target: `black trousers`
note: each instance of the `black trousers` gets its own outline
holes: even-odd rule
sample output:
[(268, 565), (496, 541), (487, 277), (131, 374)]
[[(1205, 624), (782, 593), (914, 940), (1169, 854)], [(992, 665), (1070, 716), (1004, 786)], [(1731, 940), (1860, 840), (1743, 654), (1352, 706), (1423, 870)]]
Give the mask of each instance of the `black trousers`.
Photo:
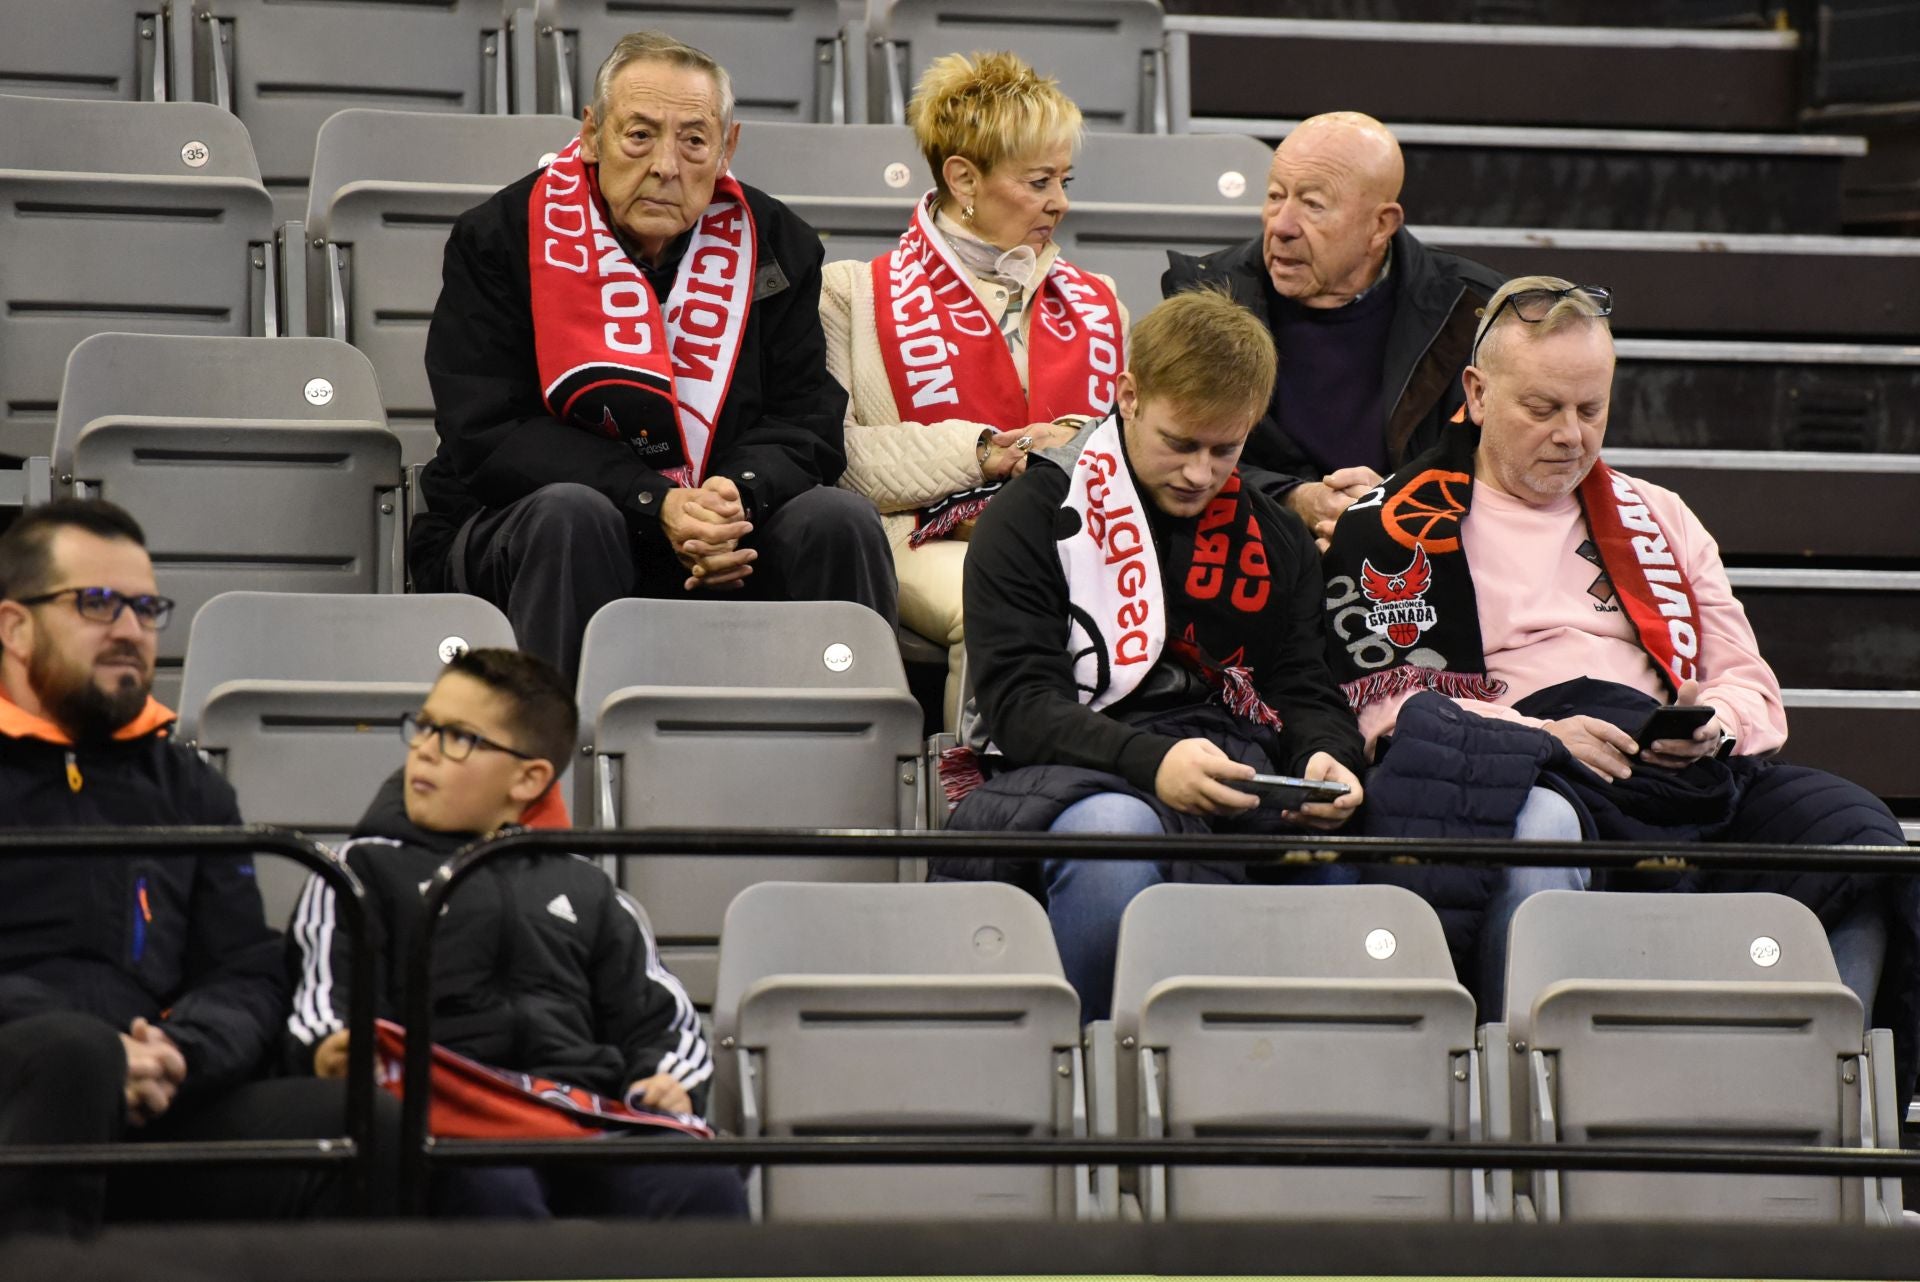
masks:
[[(435, 1173), (432, 1206), (435, 1217), (541, 1219), (557, 1217), (632, 1218), (651, 1220), (748, 1218), (745, 1186), (736, 1168), (723, 1165), (655, 1165), (615, 1166), (599, 1163), (542, 1167), (445, 1167)], [(684, 1143), (670, 1138), (580, 1141), (617, 1144)]]
[[(663, 537), (651, 531), (635, 537), (615, 503), (586, 485), (551, 484), (508, 506), (479, 513), (464, 526), (448, 557), (452, 588), (491, 600), (507, 614), (521, 647), (551, 662), (570, 680), (577, 677), (580, 650), (588, 620), (605, 604), (630, 596), (669, 598), (683, 596), (684, 571)], [(897, 618), (897, 588), (892, 557), (876, 510), (869, 501), (848, 491), (822, 486), (803, 493), (760, 521), (744, 544), (760, 553), (740, 593), (709, 593), (719, 599), (847, 600), (868, 606), (892, 623)]]
[[(0, 1026), (0, 1144), (16, 1145), (322, 1138), (345, 1134), (345, 1084), (306, 1077), (258, 1081), (203, 1095), (187, 1090), (164, 1116), (140, 1128), (124, 1121), (125, 1053), (116, 1030), (95, 1017), (68, 1012), (34, 1016)], [(347, 1169), (332, 1164), (313, 1168), (213, 1167), (146, 1167), (78, 1173), (27, 1170), (0, 1173), (0, 1229), (85, 1234), (103, 1221), (248, 1220), (343, 1214), (349, 1211)], [(373, 1192), (375, 1212), (391, 1209), (398, 1108), (384, 1093), (376, 1093), (375, 1116), (383, 1156)]]

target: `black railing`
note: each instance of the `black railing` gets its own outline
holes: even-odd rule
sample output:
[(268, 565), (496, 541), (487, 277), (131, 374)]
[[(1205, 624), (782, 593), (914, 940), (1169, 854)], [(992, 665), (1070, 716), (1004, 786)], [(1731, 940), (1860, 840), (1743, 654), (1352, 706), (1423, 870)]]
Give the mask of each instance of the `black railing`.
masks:
[[(421, 917), (406, 960), (406, 1028), (400, 1188), (416, 1208), (424, 1205), (432, 1165), (580, 1162), (689, 1162), (686, 1146), (528, 1141), (434, 1140), (428, 1133), (432, 1020), (431, 954), (442, 910), (465, 879), (493, 860), (512, 855), (637, 856), (939, 858), (1122, 860), (1168, 858), (1296, 867), (1337, 863), (1457, 866), (1558, 866), (1659, 871), (1714, 870), (1920, 874), (1920, 852), (1901, 847), (1662, 844), (1599, 842), (1434, 841), (1293, 834), (1168, 837), (870, 830), (656, 830), (626, 831), (526, 831), (467, 847), (439, 869), (422, 896)], [(1431, 1141), (1051, 1139), (996, 1141), (824, 1137), (799, 1139), (717, 1139), (698, 1146), (698, 1160), (721, 1163), (816, 1165), (989, 1164), (1062, 1165), (1134, 1163), (1161, 1165), (1360, 1167), (1672, 1172), (1859, 1177), (1920, 1176), (1920, 1155), (1899, 1150), (1710, 1144), (1651, 1145)]]
[[(353, 953), (345, 1132), (342, 1137), (292, 1141), (153, 1142), (88, 1145), (0, 1146), (0, 1168), (99, 1169), (120, 1166), (265, 1166), (349, 1164), (349, 1204), (360, 1210), (367, 1208), (378, 1147), (373, 1121), (374, 1067), (374, 959), (370, 950), (356, 945)], [(266, 826), (109, 829), (19, 830), (0, 833), (0, 860), (236, 855), (285, 857), (321, 877), (335, 891), (337, 922), (358, 945), (365, 937), (366, 899), (359, 880), (320, 846), (301, 835)]]

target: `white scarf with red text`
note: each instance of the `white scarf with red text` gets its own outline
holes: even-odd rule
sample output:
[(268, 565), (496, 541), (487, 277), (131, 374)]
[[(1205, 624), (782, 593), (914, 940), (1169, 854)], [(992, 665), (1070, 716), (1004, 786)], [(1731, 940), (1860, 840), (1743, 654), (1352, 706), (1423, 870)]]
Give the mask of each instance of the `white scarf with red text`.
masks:
[(1069, 596), (1068, 647), (1080, 702), (1097, 711), (1118, 702), (1134, 691), (1161, 656), (1167, 637), (1167, 608), (1159, 558), (1142, 501), (1126, 461), (1119, 415), (1110, 415), (1090, 432), (1073, 464), (1064, 506), (1080, 517), (1074, 533), (1057, 544)]
[(663, 310), (644, 274), (608, 229), (598, 184), (598, 166), (581, 160), (578, 139), (551, 161), (532, 191), (529, 213), (529, 269), (537, 367), (546, 405), (554, 417), (630, 445), (642, 460), (686, 487), (704, 480), (716, 422), (723, 407), (746, 329), (757, 265), (755, 225), (743, 191), (732, 175), (721, 175), (680, 262), (669, 306)]

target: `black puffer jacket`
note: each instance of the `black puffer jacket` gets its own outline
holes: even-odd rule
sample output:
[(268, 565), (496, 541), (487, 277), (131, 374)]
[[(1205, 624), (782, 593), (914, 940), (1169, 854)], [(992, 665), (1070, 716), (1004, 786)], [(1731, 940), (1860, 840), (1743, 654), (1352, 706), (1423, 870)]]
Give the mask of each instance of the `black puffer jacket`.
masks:
[[(1397, 293), (1386, 345), (1381, 403), (1387, 415), (1379, 429), (1391, 470), (1437, 444), (1441, 431), (1465, 403), (1460, 373), (1468, 363), (1478, 311), (1506, 279), (1504, 274), (1464, 257), (1426, 247), (1403, 227), (1393, 238), (1391, 268)], [(1166, 297), (1197, 287), (1224, 286), (1235, 300), (1269, 324), (1268, 279), (1259, 237), (1239, 245), (1200, 257), (1169, 250), (1170, 266), (1161, 279)], [(1319, 480), (1323, 470), (1285, 432), (1272, 407), (1255, 427), (1243, 454), (1243, 467), (1300, 480)]]
[[(632, 1082), (662, 1072), (679, 1079), (701, 1110), (713, 1064), (691, 1000), (660, 960), (649, 926), (636, 903), (617, 890), (599, 866), (576, 856), (531, 856), (500, 859), (475, 874), (455, 893), (434, 938), (434, 1041), (491, 1066), (557, 1079), (618, 1099)], [(381, 790), (341, 855), (371, 896), (379, 1016), (400, 1020), (405, 959), (417, 927), (421, 887), (450, 855), (475, 834), (427, 832), (407, 820), (398, 772)], [(287, 1026), (290, 1066), (310, 1073), (314, 1046), (347, 1024), (352, 941), (335, 926), (331, 891), (314, 878), (303, 893), (287, 932), (297, 985)]]
[[(0, 860), (0, 1024), (47, 1011), (75, 1011), (93, 1015), (124, 1031), (137, 1016), (160, 1024), (188, 1061), (182, 1097), (237, 1084), (259, 1069), (286, 1011), (287, 994), (276, 935), (265, 922), (252, 859), (245, 856), (178, 856)], [(155, 702), (112, 742), (73, 745), (59, 729), (0, 697), (0, 827), (73, 829), (107, 826), (238, 825), (241, 820), (232, 788), (196, 755), (170, 741), (171, 714)]]

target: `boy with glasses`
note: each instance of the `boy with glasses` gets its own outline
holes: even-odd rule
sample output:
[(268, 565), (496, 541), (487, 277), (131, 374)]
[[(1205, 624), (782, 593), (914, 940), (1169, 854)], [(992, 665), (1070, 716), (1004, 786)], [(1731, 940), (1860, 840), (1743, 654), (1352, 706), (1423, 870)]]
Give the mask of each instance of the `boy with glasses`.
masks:
[[(324, 1137), (344, 1134), (344, 1092), (334, 1082), (253, 1080), (272, 1046), (288, 1000), (276, 935), (266, 924), (250, 858), (183, 854), (163, 857), (0, 859), (0, 1145)], [(67, 500), (28, 510), (0, 538), (0, 827), (46, 828), (241, 824), (233, 791), (213, 769), (168, 737), (174, 715), (151, 697), (158, 631), (168, 623), (173, 603), (159, 595), (139, 524), (106, 501)], [(344, 1208), (341, 1167), (308, 1170), (121, 1168), (110, 1175), (36, 1171), (0, 1174), (0, 1229), (88, 1232), (103, 1218), (280, 1217)]]
[[(636, 1108), (683, 1115), (700, 1112), (713, 1062), (690, 998), (660, 960), (644, 914), (595, 864), (576, 857), (529, 856), (496, 861), (454, 896), (435, 938), (435, 1042), (492, 1068), (565, 1082)], [(401, 719), (407, 760), (376, 797), (341, 856), (369, 890), (379, 1014), (396, 1019), (421, 889), (454, 851), (477, 839), (519, 826), (566, 824), (555, 781), (574, 748), (578, 718), (571, 692), (557, 670), (531, 654), (488, 648), (451, 659), (419, 711)], [(560, 1214), (658, 1218), (744, 1216), (744, 1189), (727, 1167), (591, 1166), (452, 1168), (436, 1176), (435, 1213), (449, 1216), (539, 1218)], [(345, 1075), (351, 941), (334, 927), (333, 892), (315, 877), (298, 902), (290, 930), (300, 973), (288, 1026), (296, 1066), (325, 1078)]]

